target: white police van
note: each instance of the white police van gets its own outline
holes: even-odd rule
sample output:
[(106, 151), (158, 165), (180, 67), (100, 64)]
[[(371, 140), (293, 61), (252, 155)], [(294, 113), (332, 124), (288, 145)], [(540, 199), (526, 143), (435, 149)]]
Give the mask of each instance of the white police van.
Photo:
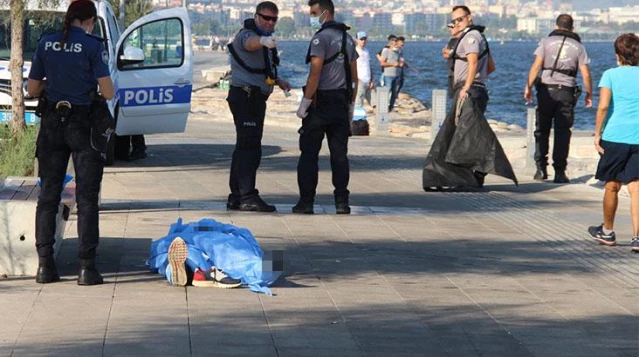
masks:
[[(109, 56), (109, 65), (116, 94), (109, 104), (116, 121), (116, 135), (126, 135), (184, 132), (190, 108), (193, 70), (190, 23), (186, 8), (174, 8), (156, 11), (137, 20), (122, 33), (119, 29), (114, 12), (107, 0), (94, 0), (97, 10), (98, 18), (93, 34), (105, 39), (105, 46)], [(56, 8), (44, 9), (38, 6), (38, 1), (29, 1), (25, 17), (23, 46), (25, 63), (23, 69), (25, 104), (26, 109), (25, 120), (28, 124), (35, 124), (38, 120), (34, 113), (37, 100), (26, 95), (26, 82), (31, 64), (31, 59), (41, 36), (61, 29), (68, 2), (63, 1)], [(11, 75), (9, 71), (9, 60), (11, 45), (8, 2), (0, 1), (0, 123), (11, 121)], [(113, 160), (113, 145), (110, 146), (109, 161)]]

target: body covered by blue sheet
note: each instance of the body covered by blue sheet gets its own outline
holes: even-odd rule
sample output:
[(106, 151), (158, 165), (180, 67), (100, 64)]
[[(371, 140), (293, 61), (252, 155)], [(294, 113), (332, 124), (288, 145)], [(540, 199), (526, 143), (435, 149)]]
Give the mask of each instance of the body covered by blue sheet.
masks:
[(243, 284), (248, 285), (251, 291), (272, 295), (268, 286), (278, 279), (282, 272), (272, 271), (263, 271), (263, 251), (249, 230), (228, 224), (224, 224), (212, 219), (203, 219), (197, 222), (183, 224), (181, 217), (176, 223), (172, 224), (167, 236), (160, 238), (152, 243), (148, 262), (151, 270), (163, 275), (169, 279), (168, 249), (174, 238), (180, 237), (186, 242), (188, 250), (187, 265), (192, 272), (197, 267), (206, 270), (214, 266), (222, 270), (230, 277), (241, 280)]

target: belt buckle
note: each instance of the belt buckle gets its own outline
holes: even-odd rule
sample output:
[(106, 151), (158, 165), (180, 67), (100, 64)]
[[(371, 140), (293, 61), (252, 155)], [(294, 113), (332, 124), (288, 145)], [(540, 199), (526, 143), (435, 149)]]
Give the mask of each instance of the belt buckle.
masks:
[(60, 107), (65, 107), (69, 109), (72, 107), (70, 102), (68, 101), (61, 101), (57, 102), (55, 107), (57, 111)]
[(71, 103), (68, 101), (60, 101), (56, 103), (55, 108), (59, 118), (61, 122), (65, 122), (67, 118), (67, 116), (70, 116), (72, 107)]

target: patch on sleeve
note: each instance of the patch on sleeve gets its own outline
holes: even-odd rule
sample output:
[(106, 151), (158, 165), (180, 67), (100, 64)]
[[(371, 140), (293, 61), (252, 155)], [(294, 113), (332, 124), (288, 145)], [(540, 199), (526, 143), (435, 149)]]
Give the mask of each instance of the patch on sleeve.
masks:
[(475, 39), (473, 38), (469, 38), (467, 42), (470, 44), (474, 44), (475, 43)]
[(101, 56), (102, 62), (106, 65), (108, 65), (109, 60), (109, 56), (107, 51), (105, 49), (103, 52), (102, 50)]
[(319, 38), (317, 38), (313, 40), (312, 43), (314, 46), (318, 46), (320, 43), (320, 42)]

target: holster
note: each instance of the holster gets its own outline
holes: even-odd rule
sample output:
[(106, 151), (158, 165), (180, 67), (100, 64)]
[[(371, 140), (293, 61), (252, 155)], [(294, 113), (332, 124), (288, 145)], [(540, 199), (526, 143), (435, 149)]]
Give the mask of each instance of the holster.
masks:
[(582, 91), (581, 86), (577, 85), (575, 88), (574, 92), (575, 102), (577, 102), (582, 93)]
[(38, 103), (35, 109), (35, 113), (38, 117), (42, 118), (47, 111), (49, 106), (49, 102), (44, 93), (38, 98)]
[(108, 144), (115, 130), (115, 121), (109, 110), (106, 100), (100, 97), (96, 96), (91, 105), (91, 114), (90, 116), (92, 121), (91, 134), (91, 142), (92, 148), (100, 153), (102, 160), (106, 161), (107, 157)]

